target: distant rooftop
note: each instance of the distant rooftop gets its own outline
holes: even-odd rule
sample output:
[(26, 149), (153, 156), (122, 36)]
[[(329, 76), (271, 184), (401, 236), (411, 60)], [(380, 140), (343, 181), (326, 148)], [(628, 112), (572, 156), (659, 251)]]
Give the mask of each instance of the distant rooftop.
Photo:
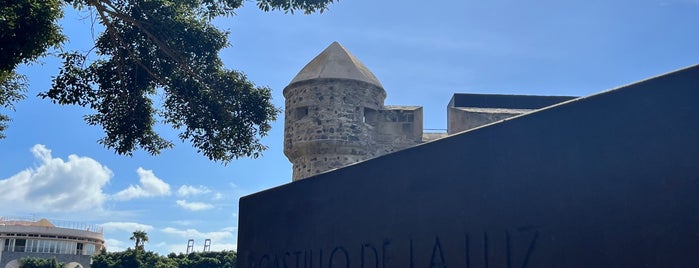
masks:
[(334, 42), (318, 55), (305, 66), (289, 84), (301, 81), (320, 78), (333, 78), (357, 80), (373, 84), (379, 87), (383, 88), (379, 81), (370, 70), (353, 55), (347, 51), (344, 47), (337, 42)]
[(573, 99), (578, 98), (573, 96), (543, 96), (521, 95), (510, 95), (488, 94), (472, 94), (459, 93), (454, 94), (449, 104), (449, 107), (462, 108), (489, 108), (512, 109), (539, 109), (559, 103)]
[(76, 222), (71, 221), (55, 220), (50, 220), (43, 218), (38, 220), (25, 218), (11, 217), (0, 217), (0, 226), (27, 226), (46, 227), (50, 227), (70, 229), (95, 232), (98, 233), (103, 233), (103, 228), (99, 225)]

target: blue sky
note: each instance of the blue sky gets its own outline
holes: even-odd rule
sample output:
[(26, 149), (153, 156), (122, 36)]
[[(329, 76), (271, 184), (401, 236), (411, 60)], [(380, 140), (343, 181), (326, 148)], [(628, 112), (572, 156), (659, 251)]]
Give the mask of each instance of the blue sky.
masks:
[[(283, 108), (282, 90), (304, 65), (334, 41), (338, 41), (366, 65), (382, 83), (387, 92), (386, 105), (420, 105), (424, 107), (424, 128), (429, 129), (446, 129), (446, 105), (454, 92), (475, 93), (562, 95), (588, 95), (699, 63), (699, 0), (545, 1), (528, 2), (505, 0), (483, 1), (451, 0), (438, 2), (342, 0), (323, 14), (306, 15), (260, 12), (251, 1), (234, 17), (215, 20), (218, 25), (231, 31), (231, 47), (222, 52), (222, 59), (229, 68), (243, 70), (255, 84), (272, 87), (275, 105)], [(176, 143), (176, 147), (155, 157), (139, 151), (133, 157), (119, 156), (96, 143), (103, 134), (101, 128), (88, 126), (81, 119), (91, 111), (75, 107), (54, 105), (35, 96), (48, 88), (52, 76), (57, 74), (58, 67), (56, 59), (44, 58), (41, 63), (22, 67), (19, 71), (31, 78), (28, 99), (17, 103), (15, 112), (2, 110), (13, 118), (4, 140), (0, 140), (0, 216), (41, 217), (103, 224), (109, 250), (122, 250), (132, 245), (128, 238), (133, 230), (141, 229), (149, 233), (150, 241), (146, 248), (163, 254), (185, 251), (187, 239), (195, 239), (195, 250), (202, 250), (204, 239), (211, 238), (213, 250), (236, 249), (238, 200), (241, 196), (290, 182), (291, 166), (282, 151), (283, 117), (276, 121), (270, 134), (262, 140), (270, 147), (261, 158), (237, 160), (226, 166), (212, 162), (200, 155), (188, 144), (177, 141), (177, 133), (166, 126), (157, 127), (163, 135)], [(66, 48), (89, 50), (92, 39), (89, 14), (68, 11), (61, 23), (70, 40)]]

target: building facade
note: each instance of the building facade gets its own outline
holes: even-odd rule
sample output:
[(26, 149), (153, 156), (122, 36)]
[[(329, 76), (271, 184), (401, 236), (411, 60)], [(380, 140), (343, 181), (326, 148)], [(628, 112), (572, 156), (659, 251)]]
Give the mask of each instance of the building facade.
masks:
[(294, 181), (400, 150), (433, 140), (526, 113), (575, 98), (562, 96), (536, 96), (469, 94), (454, 94), (447, 110), (448, 121), (447, 132), (441, 133), (423, 133), (423, 108), (419, 106), (393, 106), (385, 105), (386, 92), (382, 85), (372, 72), (353, 55), (338, 43), (334, 42), (308, 63), (284, 89), (285, 104), (284, 153), (293, 165), (293, 177)]
[(92, 255), (99, 253), (104, 247), (104, 239), (102, 230), (99, 226), (69, 222), (50, 221), (45, 218), (37, 221), (21, 219), (0, 218), (0, 268), (18, 268), (22, 258), (37, 258), (48, 259), (55, 258), (58, 262), (65, 263), (67, 268), (89, 268)]

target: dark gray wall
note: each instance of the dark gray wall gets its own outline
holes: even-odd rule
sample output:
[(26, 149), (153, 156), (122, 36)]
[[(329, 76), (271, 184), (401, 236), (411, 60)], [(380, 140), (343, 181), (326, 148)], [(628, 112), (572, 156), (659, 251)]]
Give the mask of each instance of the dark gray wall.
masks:
[(594, 267), (699, 267), (699, 65), (639, 83), (585, 98), (574, 100), (533, 113), (384, 156), (345, 168), (241, 198), (238, 246), (240, 267)]

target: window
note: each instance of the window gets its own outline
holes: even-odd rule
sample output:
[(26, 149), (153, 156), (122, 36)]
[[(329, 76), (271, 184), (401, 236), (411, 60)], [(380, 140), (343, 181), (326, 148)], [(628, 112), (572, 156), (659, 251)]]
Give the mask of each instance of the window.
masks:
[(94, 244), (86, 244), (86, 247), (85, 254), (90, 255), (94, 254), (96, 250), (96, 248)]
[(16, 239), (15, 243), (15, 247), (14, 252), (25, 252), (26, 244), (26, 239)]
[(26, 252), (36, 252), (36, 246), (37, 240), (32, 239), (29, 239), (28, 241), (27, 239)]
[(300, 107), (295, 109), (295, 120), (299, 120), (307, 116), (308, 114), (308, 107), (306, 106), (302, 107)]
[(377, 121), (377, 110), (372, 109), (370, 108), (366, 108), (366, 106), (363, 110), (363, 115), (362, 122), (372, 125), (374, 125)]
[(5, 239), (5, 247), (3, 251), (12, 251), (12, 249), (14, 245), (13, 245), (15, 241), (14, 239)]
[(43, 240), (39, 240), (38, 247), (38, 252), (41, 253), (46, 253), (48, 252), (47, 241)]

